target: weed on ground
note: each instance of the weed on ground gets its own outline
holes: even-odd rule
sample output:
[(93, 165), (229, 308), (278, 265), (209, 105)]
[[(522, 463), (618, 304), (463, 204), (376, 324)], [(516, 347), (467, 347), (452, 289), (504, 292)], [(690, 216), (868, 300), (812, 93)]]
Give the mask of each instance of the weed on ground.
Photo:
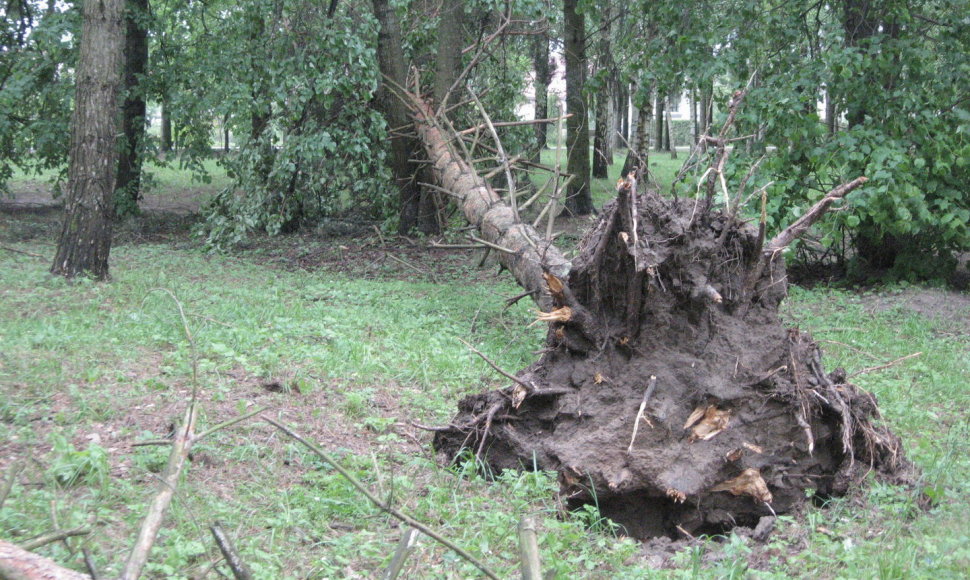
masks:
[[(460, 397), (507, 383), (458, 340), (465, 339), (512, 373), (532, 361), (544, 335), (528, 302), (505, 304), (520, 291), (492, 267), (478, 268), (481, 251), (429, 251), (369, 229), (337, 237), (328, 232), (261, 241), (229, 255), (208, 255), (176, 226), (165, 235), (119, 238), (112, 252), (112, 282), (68, 281), (47, 274), (53, 216), (29, 212), (0, 214), (0, 459), (0, 474), (14, 483), (0, 510), (0, 538), (20, 544), (50, 530), (85, 527), (92, 533), (38, 548), (37, 552), (82, 571), (81, 549), (87, 547), (103, 577), (117, 576), (167, 461), (167, 447), (135, 444), (169, 437), (191, 396), (195, 368), (200, 389), (201, 430), (261, 407), (328, 450), (375, 493), (461, 545), (505, 578), (518, 575), (517, 521), (524, 515), (536, 516), (544, 570), (555, 578), (866, 578), (961, 577), (970, 566), (966, 520), (970, 513), (969, 328), (966, 295), (953, 295), (953, 308), (935, 315), (911, 297), (922, 289), (909, 287), (859, 293), (827, 288), (792, 289), (782, 314), (822, 343), (828, 368), (845, 367), (858, 385), (870, 391), (923, 474), (917, 490), (873, 483), (844, 498), (819, 498), (804, 513), (783, 515), (766, 543), (758, 543), (744, 529), (726, 537), (633, 542), (590, 509), (566, 515), (554, 496), (559, 484), (547, 473), (482, 474), (472, 459), (451, 467), (438, 463), (422, 425), (447, 424)], [(257, 578), (372, 578), (386, 568), (404, 528), (365, 500), (328, 465), (265, 423), (252, 419), (219, 431), (196, 446), (149, 563), (149, 578), (203, 578), (229, 574), (206, 528), (218, 519), (232, 539)], [(410, 578), (477, 578), (475, 569), (429, 539), (421, 538), (403, 573)], [(186, 314), (191, 343), (169, 292), (176, 296)]]

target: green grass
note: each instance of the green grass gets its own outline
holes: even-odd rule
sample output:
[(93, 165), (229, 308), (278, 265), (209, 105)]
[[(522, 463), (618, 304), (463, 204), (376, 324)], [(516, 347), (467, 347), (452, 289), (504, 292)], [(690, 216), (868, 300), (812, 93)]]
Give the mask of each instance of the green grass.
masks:
[[(178, 158), (174, 156), (167, 162), (151, 159), (144, 165), (145, 193), (146, 198), (173, 201), (188, 201), (193, 205), (206, 199), (229, 185), (231, 181), (216, 158), (204, 159), (201, 163), (198, 171), (190, 171), (181, 166)], [(50, 169), (37, 172), (25, 172), (19, 168), (15, 168), (9, 183), (10, 190), (16, 193), (28, 190), (49, 190), (56, 185), (57, 178), (66, 179), (66, 174), (59, 169)], [(62, 188), (66, 185), (62, 183), (58, 185)]]
[[(648, 162), (650, 167), (650, 183), (661, 192), (667, 192), (681, 167), (688, 154), (684, 151), (678, 151), (678, 159), (671, 159), (670, 153), (658, 153), (651, 150)], [(613, 164), (609, 166), (608, 177), (604, 179), (593, 179), (591, 187), (591, 193), (595, 207), (600, 208), (608, 201), (614, 198), (616, 194), (616, 182), (620, 175), (626, 156), (626, 149), (620, 149), (614, 152)], [(542, 152), (541, 160), (545, 165), (556, 166), (556, 149), (547, 149)], [(565, 171), (566, 163), (565, 150), (560, 152), (559, 164)], [(543, 181), (549, 176), (543, 176), (537, 180), (536, 186), (541, 186)]]
[[(480, 557), (504, 578), (517, 575), (516, 521), (527, 513), (537, 517), (544, 568), (558, 578), (818, 578), (958, 578), (970, 567), (967, 519), (970, 514), (970, 424), (967, 419), (970, 331), (948, 319), (927, 319), (894, 304), (902, 288), (860, 294), (835, 289), (792, 290), (782, 315), (823, 342), (827, 367), (844, 366), (852, 372), (920, 351), (921, 356), (853, 379), (878, 397), (884, 416), (923, 473), (918, 489), (934, 501), (922, 512), (912, 492), (881, 483), (783, 519), (767, 547), (737, 536), (704, 542), (676, 553), (668, 570), (655, 570), (635, 542), (586, 529), (599, 520), (593, 512), (561, 518), (554, 499), (555, 477), (542, 473), (506, 474), (493, 483), (480, 477), (471, 462), (455, 470), (442, 468), (429, 453), (429, 438), (407, 423), (446, 424), (461, 396), (506, 383), (456, 339), (464, 337), (506, 369), (517, 370), (532, 362), (544, 336), (525, 301), (506, 310), (502, 299), (519, 292), (506, 278), (488, 279), (469, 265), (444, 275), (437, 285), (421, 279), (353, 279), (331, 271), (288, 270), (273, 266), (263, 249), (235, 255), (207, 255), (183, 242), (177, 245), (139, 243), (113, 247), (111, 283), (69, 282), (47, 275), (48, 261), (0, 249), (0, 466), (7, 470), (15, 458), (27, 462), (0, 514), (0, 538), (18, 543), (56, 527), (91, 526), (94, 534), (37, 550), (62, 563), (83, 570), (77, 549), (89, 547), (103, 576), (117, 575), (168, 455), (162, 447), (130, 447), (132, 441), (161, 437), (185, 408), (195, 366), (198, 371), (204, 428), (261, 405), (326, 447), (371, 488)], [(368, 504), (329, 467), (264, 424), (249, 420), (200, 443), (173, 503), (148, 570), (152, 578), (202, 577), (219, 558), (206, 526), (219, 519), (258, 578), (375, 577), (388, 563), (400, 533), (396, 523)], [(475, 570), (425, 537), (409, 561), (408, 578), (476, 578)], [(5, 216), (0, 238), (8, 248), (48, 256), (51, 246), (31, 236), (13, 236), (15, 217)], [(184, 308), (192, 338), (188, 342), (174, 302), (161, 288), (175, 293)], [(307, 237), (280, 241), (306, 249)]]

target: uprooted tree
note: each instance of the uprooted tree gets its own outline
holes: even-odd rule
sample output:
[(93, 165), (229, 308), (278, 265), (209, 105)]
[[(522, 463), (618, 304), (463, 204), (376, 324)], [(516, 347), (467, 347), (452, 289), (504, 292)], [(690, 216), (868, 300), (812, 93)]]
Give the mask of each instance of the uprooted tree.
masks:
[[(539, 318), (550, 326), (540, 359), (514, 376), (512, 386), (464, 398), (451, 425), (437, 429), (433, 444), (450, 462), (472, 453), (493, 471), (536, 468), (558, 472), (561, 495), (572, 508), (595, 502), (601, 512), (636, 537), (714, 532), (757, 523), (760, 517), (788, 512), (806, 500), (806, 488), (821, 496), (840, 495), (871, 471), (904, 481), (912, 474), (898, 438), (879, 423), (876, 399), (850, 383), (844, 370), (824, 371), (821, 350), (807, 333), (783, 325), (778, 311), (787, 289), (783, 250), (816, 222), (831, 204), (866, 181), (862, 176), (833, 190), (790, 227), (766, 241), (764, 217), (759, 225), (742, 221), (721, 180), (727, 153), (725, 133), (706, 138), (715, 154), (707, 179), (707, 194), (700, 190), (696, 199), (665, 199), (651, 192), (638, 193), (634, 175), (619, 181), (616, 200), (608, 204), (581, 244), (578, 257), (572, 265), (531, 227), (515, 219), (515, 213), (462, 156), (459, 136), (416, 95), (407, 98), (440, 187), (456, 198), (465, 215), (490, 245), (502, 248), (500, 259), (541, 308)], [(712, 202), (720, 182), (727, 201), (722, 211)], [(730, 120), (744, 93), (737, 93)]]

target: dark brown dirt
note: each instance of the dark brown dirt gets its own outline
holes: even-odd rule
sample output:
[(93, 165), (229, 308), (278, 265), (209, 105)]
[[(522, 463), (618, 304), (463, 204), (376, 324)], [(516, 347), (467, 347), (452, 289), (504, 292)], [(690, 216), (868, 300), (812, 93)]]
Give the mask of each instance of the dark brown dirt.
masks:
[[(875, 398), (846, 382), (845, 371), (824, 372), (818, 347), (806, 333), (783, 327), (777, 309), (787, 292), (783, 260), (763, 261), (757, 229), (742, 226), (720, 214), (703, 212), (693, 201), (665, 201), (654, 195), (641, 196), (634, 207), (622, 194), (585, 238), (567, 286), (559, 294), (556, 305), (570, 309), (565, 318), (551, 322), (546, 346), (540, 360), (518, 374), (520, 385), (464, 398), (450, 427), (436, 434), (435, 446), (450, 461), (464, 453), (478, 453), (493, 471), (533, 468), (558, 471), (561, 496), (571, 508), (593, 502), (627, 534), (639, 538), (719, 533), (737, 526), (755, 527), (763, 516), (792, 512), (805, 501), (807, 488), (821, 496), (842, 495), (869, 470), (900, 481), (908, 480), (912, 470), (895, 435), (871, 422), (878, 414)], [(633, 440), (638, 411), (646, 397), (644, 412)], [(549, 289), (556, 297), (555, 279)]]

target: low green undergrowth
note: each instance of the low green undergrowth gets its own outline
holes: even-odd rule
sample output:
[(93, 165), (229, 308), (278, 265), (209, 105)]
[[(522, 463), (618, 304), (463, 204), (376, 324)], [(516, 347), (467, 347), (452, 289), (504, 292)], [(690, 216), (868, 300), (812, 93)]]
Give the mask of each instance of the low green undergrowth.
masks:
[[(37, 549), (60, 562), (81, 570), (80, 547), (89, 548), (103, 576), (117, 575), (168, 457), (165, 447), (131, 447), (132, 442), (163, 437), (185, 409), (194, 379), (200, 387), (203, 429), (259, 406), (319, 442), (374, 491), (480, 557), (503, 578), (518, 574), (516, 524), (524, 514), (537, 517), (544, 568), (556, 578), (682, 577), (959, 577), (970, 565), (967, 529), (970, 459), (967, 376), (970, 335), (965, 314), (943, 312), (939, 319), (919, 315), (899, 305), (910, 288), (860, 294), (820, 288), (809, 291), (793, 288), (782, 315), (823, 342), (827, 365), (862, 371), (919, 351), (920, 355), (854, 378), (878, 398), (885, 417), (923, 472), (917, 492), (879, 483), (796, 516), (785, 516), (766, 546), (739, 536), (701, 541), (660, 559), (619, 536), (593, 513), (564, 516), (555, 500), (556, 478), (544, 473), (501, 474), (492, 481), (479, 474), (472, 459), (454, 469), (440, 466), (431, 453), (428, 435), (411, 424), (446, 424), (463, 395), (506, 383), (457, 339), (466, 339), (502, 367), (514, 372), (533, 361), (544, 335), (525, 300), (507, 309), (503, 299), (519, 293), (504, 277), (486, 278), (469, 263), (466, 280), (459, 271), (435, 284), (419, 279), (352, 279), (336, 272), (271, 269), (260, 252), (221, 256), (159, 243), (115, 247), (111, 283), (69, 282), (47, 275), (47, 262), (23, 253), (0, 251), (0, 467), (16, 481), (0, 512), (0, 538), (19, 543), (55, 528), (89, 527), (91, 535)], [(398, 523), (369, 504), (326, 464), (258, 420), (251, 420), (221, 431), (197, 445), (150, 562), (151, 578), (213, 577), (220, 560), (206, 526), (220, 520), (257, 578), (375, 577), (387, 566), (401, 532)], [(476, 577), (475, 569), (424, 537), (405, 567), (408, 578)], [(42, 242), (6, 242), (10, 248), (34, 254), (50, 253)], [(190, 343), (173, 299), (176, 295), (186, 315)]]

